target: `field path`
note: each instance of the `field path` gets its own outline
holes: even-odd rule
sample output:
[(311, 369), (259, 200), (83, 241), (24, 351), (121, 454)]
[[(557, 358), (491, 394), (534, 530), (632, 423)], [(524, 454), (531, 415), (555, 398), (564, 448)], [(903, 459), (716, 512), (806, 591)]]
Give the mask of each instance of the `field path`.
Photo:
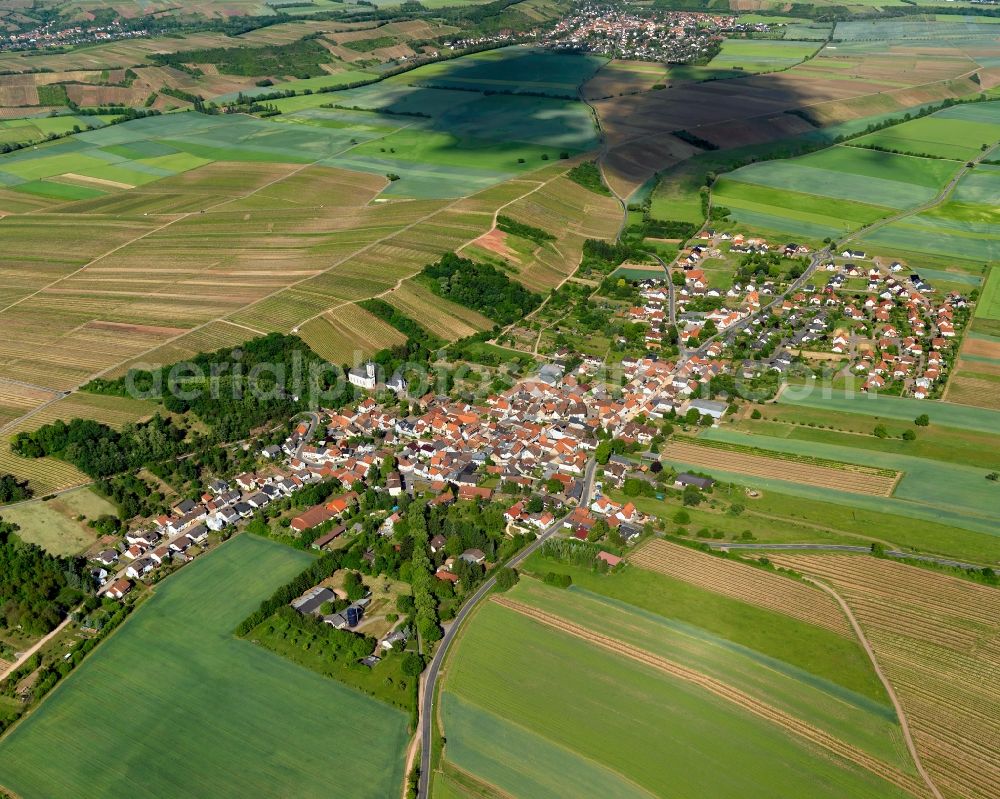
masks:
[(36, 652), (58, 634), (70, 623), (71, 615), (75, 610), (67, 614), (66, 618), (54, 629), (21, 654), (17, 659), (0, 673), (0, 682), (2, 682), (13, 672), (25, 662)]
[(843, 599), (833, 588), (821, 581), (805, 576), (804, 579), (818, 587), (833, 597), (838, 603), (846, 615), (857, 637), (870, 660), (877, 675), (887, 692), (896, 712), (908, 750), (919, 774), (935, 799), (943, 799), (942, 795), (934, 782), (922, 764), (919, 754), (914, 743), (907, 717), (892, 685), (882, 670), (877, 660), (873, 649), (865, 635), (851, 609)]
[[(806, 722), (758, 700), (742, 691), (668, 659), (629, 645), (610, 637), (573, 623), (565, 619), (500, 595), (494, 595), (491, 601), (526, 616), (544, 625), (584, 640), (601, 648), (641, 663), (671, 676), (696, 685), (711, 693), (791, 732), (862, 768), (916, 796), (926, 796), (922, 784), (890, 765)], [(941, 799), (940, 794), (934, 793), (935, 799)]]

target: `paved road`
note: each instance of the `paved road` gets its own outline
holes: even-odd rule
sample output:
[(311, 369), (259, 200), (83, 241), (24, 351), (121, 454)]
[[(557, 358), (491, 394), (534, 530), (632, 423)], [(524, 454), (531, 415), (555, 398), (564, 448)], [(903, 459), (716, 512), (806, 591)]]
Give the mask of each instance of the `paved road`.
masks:
[[(462, 624), (477, 604), (489, 594), (495, 583), (495, 577), (490, 577), (462, 607), (446, 632), (427, 671), (421, 694), (420, 716), (421, 755), (418, 794), (419, 799), (429, 799), (430, 769), (431, 754), (434, 735), (434, 698), (441, 667), (449, 647)], [(515, 567), (541, 546), (550, 537), (563, 526), (564, 516), (546, 529), (534, 542), (507, 561), (507, 566)], [(589, 506), (597, 463), (592, 458), (588, 463), (585, 475), (585, 485), (581, 506)]]
[(307, 412), (309, 419), (309, 426), (306, 432), (303, 436), (295, 451), (295, 457), (301, 460), (302, 449), (310, 443), (321, 421), (321, 415), (317, 412)]
[[(870, 547), (857, 545), (815, 544), (778, 544), (727, 542), (709, 542), (709, 546), (715, 549), (726, 550), (755, 550), (851, 552), (866, 553), (870, 552)], [(981, 569), (981, 565), (949, 559), (917, 554), (898, 550), (887, 550), (883, 552), (888, 557), (912, 559), (952, 567), (967, 569)]]
[(671, 326), (676, 326), (676, 290), (671, 279), (670, 266), (657, 254), (651, 253), (654, 258), (659, 262), (665, 273), (668, 292), (668, 321)]

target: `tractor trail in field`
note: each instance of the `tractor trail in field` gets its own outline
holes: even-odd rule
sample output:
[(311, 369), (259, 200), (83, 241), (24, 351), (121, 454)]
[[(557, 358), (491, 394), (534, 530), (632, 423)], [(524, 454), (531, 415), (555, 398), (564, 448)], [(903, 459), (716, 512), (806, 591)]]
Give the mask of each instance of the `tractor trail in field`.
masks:
[(924, 783), (813, 726), (778, 709), (768, 705), (731, 686), (667, 659), (647, 652), (559, 617), (502, 596), (493, 596), (492, 601), (547, 626), (581, 639), (614, 653), (644, 664), (671, 676), (699, 686), (722, 698), (863, 768), (917, 797), (926, 797), (930, 795)]

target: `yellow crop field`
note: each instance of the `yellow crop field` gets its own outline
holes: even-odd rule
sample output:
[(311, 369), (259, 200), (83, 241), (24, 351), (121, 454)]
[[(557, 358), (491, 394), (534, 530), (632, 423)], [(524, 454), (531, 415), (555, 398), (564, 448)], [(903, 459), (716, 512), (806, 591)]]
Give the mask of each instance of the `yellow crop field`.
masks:
[(1000, 693), (997, 688), (1000, 671), (1000, 638), (997, 634), (997, 621), (1000, 617), (1000, 590), (894, 561), (861, 556), (815, 554), (789, 555), (775, 555), (774, 562), (823, 579), (839, 593), (856, 616), (907, 715), (920, 758), (944, 796), (983, 799), (1000, 795), (1000, 740), (996, 729), (1000, 714)]
[(846, 617), (834, 600), (817, 589), (801, 582), (738, 562), (725, 559), (661, 540), (654, 540), (637, 550), (630, 558), (630, 562), (639, 567), (658, 572), (736, 599), (758, 605), (828, 629), (847, 637), (853, 637), (853, 633)]

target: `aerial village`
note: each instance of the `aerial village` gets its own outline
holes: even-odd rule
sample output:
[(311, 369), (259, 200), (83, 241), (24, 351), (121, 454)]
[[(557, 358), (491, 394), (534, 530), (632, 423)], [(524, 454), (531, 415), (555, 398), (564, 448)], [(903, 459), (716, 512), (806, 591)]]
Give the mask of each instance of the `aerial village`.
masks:
[[(667, 277), (635, 281), (640, 302), (619, 312), (647, 326), (645, 355), (622, 358), (620, 375), (610, 380), (603, 360), (593, 356), (548, 361), (537, 372), (478, 404), (431, 392), (413, 401), (400, 374), (385, 380), (372, 363), (361, 364), (348, 374), (360, 398), (346, 409), (315, 411), (282, 443), (260, 448), (258, 470), (210, 482), (198, 499), (181, 499), (168, 514), (140, 522), (92, 557), (95, 579), (106, 596), (122, 599), (140, 583), (154, 582), (163, 566), (177, 567), (257, 518), (265, 517), (315, 549), (335, 549), (367, 530), (390, 542), (404, 503), (421, 496), (433, 504), (503, 505), (503, 536), (531, 540), (544, 533), (598, 544), (607, 540), (618, 553), (651, 531), (658, 520), (644, 516), (630, 501), (617, 502), (605, 493), (638, 478), (652, 489), (710, 490), (712, 478), (667, 469), (658, 453), (664, 430), (673, 421), (693, 427), (717, 425), (738, 408), (738, 397), (709, 390), (721, 375), (755, 381), (763, 375), (784, 379), (793, 363), (803, 365), (813, 380), (822, 362), (833, 381), (852, 380), (860, 391), (893, 391), (921, 398), (934, 394), (951, 359), (954, 337), (967, 320), (968, 299), (954, 292), (939, 298), (931, 285), (901, 264), (849, 249), (820, 260), (795, 242), (774, 246), (762, 238), (706, 229), (680, 253)], [(499, 563), (496, 547), (457, 549), (440, 534), (428, 541), (435, 579), (458, 590)], [(298, 612), (316, 615), (338, 629), (364, 631), (371, 618), (365, 595), (351, 600), (329, 585), (317, 585), (291, 603)], [(379, 650), (405, 643), (408, 631), (381, 619), (377, 648), (366, 661), (377, 662)], [(661, 357), (661, 336), (672, 320), (678, 326), (680, 347), (676, 358)], [(315, 504), (304, 508), (284, 501), (315, 485), (330, 487)], [(596, 555), (603, 568), (615, 567), (621, 556), (603, 549)], [(599, 464), (593, 491), (586, 484), (590, 460)], [(740, 268), (711, 267), (741, 257)], [(377, 573), (377, 556), (369, 550), (368, 566)]]

